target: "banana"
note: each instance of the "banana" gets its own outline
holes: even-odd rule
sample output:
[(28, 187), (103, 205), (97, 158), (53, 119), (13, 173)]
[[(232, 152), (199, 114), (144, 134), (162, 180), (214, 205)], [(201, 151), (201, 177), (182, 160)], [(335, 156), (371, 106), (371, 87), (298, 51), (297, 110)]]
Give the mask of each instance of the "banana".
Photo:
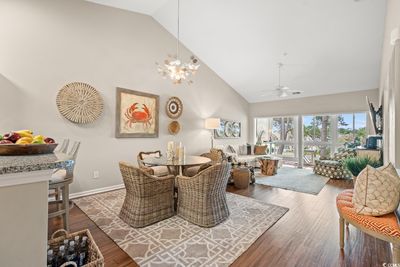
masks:
[(30, 130), (20, 130), (15, 132), (17, 133), (22, 137), (28, 137), (33, 138), (33, 132)]
[(18, 139), (16, 143), (17, 144), (31, 144), (33, 140), (31, 137), (23, 137), (19, 139)]

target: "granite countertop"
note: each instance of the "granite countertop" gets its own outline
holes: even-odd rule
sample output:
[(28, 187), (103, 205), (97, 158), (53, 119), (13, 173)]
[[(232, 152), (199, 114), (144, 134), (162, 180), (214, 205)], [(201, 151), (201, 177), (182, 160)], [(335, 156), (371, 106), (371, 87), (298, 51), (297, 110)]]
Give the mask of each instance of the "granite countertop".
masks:
[(20, 156), (0, 156), (0, 175), (5, 174), (28, 172), (53, 169), (61, 168), (65, 168), (73, 164), (73, 161), (68, 155), (60, 153), (53, 153), (51, 154), (36, 155)]

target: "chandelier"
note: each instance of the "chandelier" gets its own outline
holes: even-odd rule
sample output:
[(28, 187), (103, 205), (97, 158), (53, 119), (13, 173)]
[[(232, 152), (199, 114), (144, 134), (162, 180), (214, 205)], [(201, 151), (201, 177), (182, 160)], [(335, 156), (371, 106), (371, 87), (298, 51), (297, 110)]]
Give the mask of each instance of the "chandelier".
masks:
[(164, 79), (169, 78), (173, 81), (174, 84), (180, 84), (184, 81), (187, 81), (189, 85), (194, 81), (190, 80), (190, 76), (194, 75), (198, 69), (200, 65), (198, 63), (198, 59), (193, 56), (190, 57), (190, 61), (186, 62), (182, 62), (179, 58), (180, 38), (180, 0), (178, 0), (177, 9), (178, 7), (177, 31), (176, 55), (168, 55), (167, 59), (164, 60), (163, 64), (156, 63), (158, 72), (162, 75)]

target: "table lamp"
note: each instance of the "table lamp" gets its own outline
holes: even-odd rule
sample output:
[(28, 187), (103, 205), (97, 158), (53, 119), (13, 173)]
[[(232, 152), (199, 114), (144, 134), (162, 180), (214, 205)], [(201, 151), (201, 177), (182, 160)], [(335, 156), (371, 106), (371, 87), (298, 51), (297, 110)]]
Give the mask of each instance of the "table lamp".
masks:
[(210, 130), (211, 134), (211, 148), (213, 148), (213, 139), (214, 141), (213, 134), (213, 130), (218, 129), (220, 126), (220, 119), (218, 118), (207, 118), (205, 121), (205, 129), (206, 129)]

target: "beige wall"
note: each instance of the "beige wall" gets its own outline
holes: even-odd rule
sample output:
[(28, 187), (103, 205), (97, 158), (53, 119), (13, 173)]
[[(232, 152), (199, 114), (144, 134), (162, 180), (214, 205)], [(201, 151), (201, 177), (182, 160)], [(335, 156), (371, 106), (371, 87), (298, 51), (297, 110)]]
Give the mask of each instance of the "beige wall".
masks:
[[(203, 63), (191, 86), (186, 85), (174, 86), (170, 81), (162, 79), (157, 72), (155, 62), (163, 60), (167, 54), (175, 52), (175, 39), (151, 17), (98, 5), (79, 0), (20, 0), (14, 1), (0, 0), (0, 90), (2, 95), (0, 109), (2, 116), (0, 124), (0, 132), (21, 128), (28, 128), (55, 138), (60, 141), (64, 138), (82, 141), (76, 169), (75, 181), (72, 186), (72, 192), (77, 192), (114, 185), (122, 183), (118, 168), (118, 161), (123, 160), (134, 162), (139, 151), (159, 149), (165, 151), (167, 141), (171, 140), (182, 141), (191, 155), (206, 151), (210, 145), (210, 133), (203, 129), (203, 119), (212, 116), (241, 121), (244, 130), (248, 129), (247, 125), (248, 103)], [(115, 120), (115, 87), (121, 87), (148, 92), (160, 95), (160, 138), (141, 139), (137, 138), (119, 139), (114, 138)], [(56, 109), (55, 98), (58, 91), (63, 85), (75, 81), (87, 82), (99, 90), (105, 101), (104, 115), (95, 123), (88, 125), (76, 125), (62, 118)], [(179, 120), (182, 126), (182, 132), (175, 137), (168, 134), (167, 127), (170, 120), (165, 113), (165, 103), (170, 96), (179, 96), (183, 102), (184, 108), (183, 114)], [(243, 131), (242, 138), (238, 140), (216, 141), (217, 144), (223, 142), (246, 143), (248, 131)], [(100, 171), (100, 179), (92, 179), (94, 170)], [(189, 58), (190, 52), (184, 49), (182, 58)], [(9, 96), (10, 102), (4, 99)]]
[[(390, 63), (394, 50), (394, 46), (390, 44), (390, 39), (392, 30), (400, 26), (400, 0), (387, 0), (387, 12), (385, 26), (385, 33), (383, 51), (382, 57), (381, 76), (380, 99), (383, 104), (384, 110), (384, 158), (386, 162), (390, 161), (394, 163), (398, 169), (400, 166), (400, 133), (398, 129), (400, 128), (400, 86), (390, 86), (394, 84), (399, 84), (398, 79), (389, 85), (388, 80), (388, 75)], [(395, 71), (399, 76), (398, 62)], [(399, 55), (397, 55), (397, 60), (399, 60)]]
[(279, 101), (255, 103), (251, 104), (249, 110), (249, 118), (250, 132), (249, 136), (252, 141), (255, 135), (255, 131), (254, 118), (261, 117), (266, 117), (292, 115), (323, 114), (346, 112), (353, 112), (368, 111), (368, 107), (366, 103), (366, 97), (367, 95), (376, 107), (379, 101), (378, 100), (379, 93), (378, 89), (371, 89), (373, 90), (368, 90), (337, 94), (309, 97), (294, 99), (288, 99)]

